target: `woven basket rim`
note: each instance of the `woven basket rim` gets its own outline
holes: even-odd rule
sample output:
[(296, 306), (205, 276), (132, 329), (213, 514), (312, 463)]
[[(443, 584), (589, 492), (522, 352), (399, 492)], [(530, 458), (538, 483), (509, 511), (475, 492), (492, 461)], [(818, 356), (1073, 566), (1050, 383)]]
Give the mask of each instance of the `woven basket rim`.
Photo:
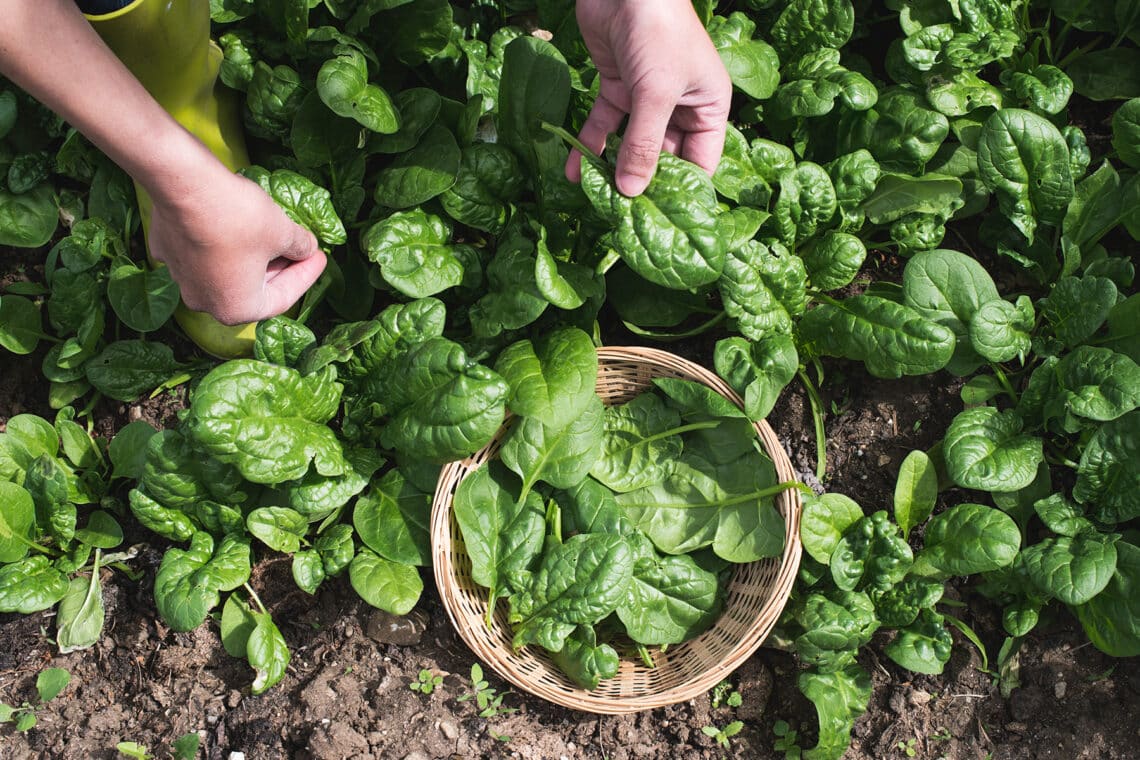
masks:
[[(798, 527), (802, 509), (798, 488), (788, 488), (775, 498), (784, 520), (786, 539), (781, 556), (739, 566), (729, 584), (729, 600), (714, 627), (686, 643), (669, 647), (669, 652), (702, 647), (702, 639), (720, 631), (738, 587), (748, 593), (755, 585), (738, 583), (741, 576), (762, 566), (766, 575), (776, 574), (754, 621), (749, 620), (743, 631), (731, 635), (731, 646), (717, 640), (716, 646), (730, 648), (695, 674), (670, 687), (642, 693), (634, 682), (647, 668), (624, 657), (618, 676), (602, 683), (620, 690), (618, 695), (587, 691), (570, 683), (537, 647), (527, 647), (518, 654), (512, 651), (501, 629), (509, 631), (503, 606), (498, 604), (494, 631), (488, 631), (483, 619), (487, 601), (463, 603), (473, 584), (458, 576), (453, 554), (465, 552), (450, 506), (455, 489), (465, 476), (496, 454), (512, 418), (509, 411), (503, 425), (488, 444), (471, 456), (445, 465), (441, 470), (433, 499), (430, 528), (435, 582), (447, 616), (462, 639), (481, 661), (514, 686), (558, 705), (577, 710), (603, 714), (632, 713), (681, 702), (703, 694), (738, 667), (759, 648), (775, 624), (790, 595), (802, 553)], [(622, 365), (635, 366), (656, 376), (682, 376), (703, 383), (743, 408), (742, 399), (718, 376), (691, 361), (659, 349), (640, 347), (599, 347), (599, 382), (626, 379)], [(780, 481), (797, 480), (789, 459), (771, 427), (762, 421), (752, 424), (765, 450), (775, 465)]]

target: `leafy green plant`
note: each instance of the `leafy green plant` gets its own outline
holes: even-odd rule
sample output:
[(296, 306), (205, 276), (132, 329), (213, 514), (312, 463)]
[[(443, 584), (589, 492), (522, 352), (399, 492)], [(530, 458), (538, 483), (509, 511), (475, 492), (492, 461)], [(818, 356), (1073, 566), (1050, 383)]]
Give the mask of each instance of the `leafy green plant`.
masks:
[(414, 691), (427, 695), (431, 694), (443, 684), (443, 676), (437, 675), (426, 669), (422, 669), (418, 672), (416, 680), (409, 683), (409, 688)]
[(724, 680), (717, 683), (713, 688), (710, 693), (711, 706), (715, 709), (725, 706), (736, 708), (743, 704), (743, 698), (740, 691), (736, 690), (728, 680)]
[(911, 738), (906, 740), (901, 740), (896, 743), (895, 748), (908, 757), (914, 757), (917, 755), (916, 742), (916, 738)]
[(783, 754), (785, 760), (799, 760), (802, 756), (802, 748), (798, 745), (797, 731), (784, 720), (777, 720), (773, 726), (773, 732), (776, 737), (773, 747), (774, 751)]
[(116, 749), (120, 755), (138, 760), (153, 760), (154, 757), (146, 746), (138, 742), (132, 741), (123, 741), (116, 744)]
[(35, 727), (37, 723), (36, 712), (49, 702), (54, 699), (66, 688), (70, 681), (70, 674), (65, 668), (46, 668), (38, 674), (36, 682), (38, 700), (35, 704), (24, 701), (21, 705), (17, 706), (0, 703), (0, 723), (13, 722), (17, 731), (24, 732), (28, 731)]
[(479, 663), (473, 663), (470, 674), (472, 685), (471, 691), (457, 697), (458, 703), (474, 699), (479, 717), (488, 719), (501, 715), (516, 712), (518, 708), (503, 707), (502, 703), (507, 692), (499, 692), (488, 684), (490, 683), (485, 680), (482, 668)]
[(712, 726), (703, 726), (701, 729), (702, 733), (712, 738), (722, 747), (726, 749), (730, 749), (730, 738), (740, 733), (744, 726), (743, 721), (734, 721), (722, 727)]

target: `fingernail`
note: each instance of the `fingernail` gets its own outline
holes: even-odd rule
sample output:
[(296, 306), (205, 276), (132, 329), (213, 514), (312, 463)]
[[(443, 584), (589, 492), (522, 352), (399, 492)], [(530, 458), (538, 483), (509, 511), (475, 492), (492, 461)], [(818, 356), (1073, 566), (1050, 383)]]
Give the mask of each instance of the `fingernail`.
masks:
[(628, 197), (633, 197), (639, 195), (645, 190), (649, 183), (649, 178), (631, 174), (621, 174), (616, 177), (615, 180), (619, 192)]

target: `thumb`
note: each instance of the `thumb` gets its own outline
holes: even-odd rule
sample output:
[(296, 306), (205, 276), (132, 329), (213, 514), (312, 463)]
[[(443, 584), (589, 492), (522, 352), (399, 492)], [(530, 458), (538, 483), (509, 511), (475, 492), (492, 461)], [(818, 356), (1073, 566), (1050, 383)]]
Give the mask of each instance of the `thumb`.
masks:
[(305, 294), (321, 275), (327, 263), (326, 255), (319, 248), (314, 252), (303, 259), (269, 273), (264, 286), (264, 311), (267, 317), (284, 313)]
[(323, 252), (317, 239), (313, 233), (303, 226), (291, 221), (287, 239), (276, 253), (278, 257), (282, 257), (294, 261), (303, 261)]

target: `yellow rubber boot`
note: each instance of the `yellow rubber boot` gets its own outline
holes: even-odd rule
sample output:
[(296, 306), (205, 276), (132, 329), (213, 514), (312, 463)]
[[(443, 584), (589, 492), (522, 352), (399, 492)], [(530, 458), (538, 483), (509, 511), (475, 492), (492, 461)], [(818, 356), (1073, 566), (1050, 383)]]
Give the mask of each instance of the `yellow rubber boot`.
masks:
[[(223, 52), (210, 40), (209, 0), (136, 0), (120, 10), (105, 15), (86, 16), (101, 37), (162, 107), (202, 142), (232, 171), (249, 165), (237, 104), (233, 93), (217, 80)], [(252, 354), (256, 323), (236, 326), (225, 326), (206, 313), (193, 311), (180, 304), (175, 314), (176, 320), (191, 339), (204, 350), (220, 358), (233, 358)], [(152, 203), (144, 190), (136, 184), (136, 191), (144, 233), (148, 235)]]

